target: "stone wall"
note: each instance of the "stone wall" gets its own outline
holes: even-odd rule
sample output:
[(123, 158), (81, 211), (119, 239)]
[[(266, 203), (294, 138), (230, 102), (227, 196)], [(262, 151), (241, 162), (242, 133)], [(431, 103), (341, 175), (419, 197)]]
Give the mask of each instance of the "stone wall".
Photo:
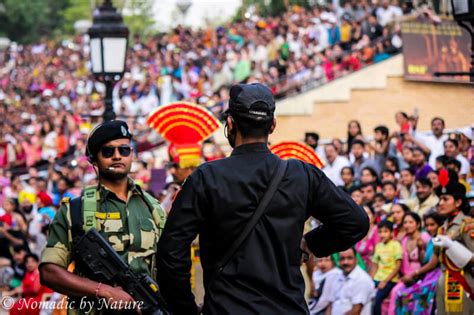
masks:
[[(281, 115), (277, 116), (277, 129), (270, 139), (273, 142), (284, 140), (302, 140), (306, 131), (317, 131), (322, 139), (328, 139), (336, 137), (345, 138), (347, 134), (347, 125), (350, 120), (355, 119), (360, 121), (364, 135), (371, 136), (373, 128), (382, 123), (391, 129), (396, 127), (394, 116), (397, 111), (404, 111), (411, 114), (416, 106), (420, 110), (419, 131), (429, 130), (431, 117), (440, 116), (444, 118), (448, 129), (463, 127), (474, 124), (474, 86), (464, 85), (436, 83), (427, 83), (406, 81), (401, 77), (389, 77), (387, 81), (386, 87), (382, 89), (352, 89), (349, 101), (342, 101), (313, 102), (311, 114), (293, 116)], [(302, 106), (295, 101), (294, 106)]]

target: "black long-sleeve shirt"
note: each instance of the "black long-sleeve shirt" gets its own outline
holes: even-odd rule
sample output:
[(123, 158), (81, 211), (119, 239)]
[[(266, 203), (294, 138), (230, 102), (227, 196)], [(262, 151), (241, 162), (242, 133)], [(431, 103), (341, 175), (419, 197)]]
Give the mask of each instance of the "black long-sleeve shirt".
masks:
[(216, 264), (243, 229), (257, 207), (267, 188), (279, 158), (270, 152), (265, 143), (245, 144), (236, 148), (230, 157), (202, 165), (187, 179), (175, 201), (158, 245), (158, 282), (164, 296), (174, 314), (195, 314), (197, 309), (190, 286), (190, 244), (199, 233), (201, 260), (204, 272), (204, 286), (206, 290), (204, 305), (204, 314), (308, 314), (304, 296), (304, 282), (300, 270), (301, 251), (300, 246), (305, 221), (312, 215), (324, 224), (304, 236), (309, 247), (319, 257), (326, 256), (334, 252), (347, 249), (365, 236), (368, 230), (369, 222), (366, 214), (347, 194), (338, 188), (317, 168), (297, 160), (290, 160), (284, 177), (263, 216), (208, 291), (207, 284)]

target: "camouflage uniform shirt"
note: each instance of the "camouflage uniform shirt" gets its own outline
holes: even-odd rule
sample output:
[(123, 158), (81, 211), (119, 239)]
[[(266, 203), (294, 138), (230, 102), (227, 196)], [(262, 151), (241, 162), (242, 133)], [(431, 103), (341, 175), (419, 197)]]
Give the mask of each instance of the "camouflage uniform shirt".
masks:
[[(127, 202), (122, 201), (112, 192), (100, 184), (99, 193), (100, 199), (96, 212), (96, 228), (103, 237), (108, 241), (117, 252), (130, 266), (132, 270), (138, 273), (146, 273), (155, 278), (156, 271), (153, 265), (157, 242), (165, 223), (166, 217), (158, 202), (152, 198), (152, 212), (146, 202), (140, 187), (130, 180), (129, 185)], [(42, 252), (41, 263), (52, 263), (67, 269), (71, 261), (71, 249), (72, 245), (71, 226), (71, 217), (68, 210), (69, 206), (63, 203), (50, 226), (48, 239), (46, 247)]]

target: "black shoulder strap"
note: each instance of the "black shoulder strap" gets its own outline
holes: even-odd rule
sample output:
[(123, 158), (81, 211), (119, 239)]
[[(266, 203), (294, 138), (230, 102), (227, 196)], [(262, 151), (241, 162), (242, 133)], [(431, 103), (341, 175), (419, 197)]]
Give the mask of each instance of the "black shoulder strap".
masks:
[(74, 243), (77, 238), (83, 235), (84, 235), (83, 223), (82, 202), (82, 192), (80, 197), (76, 197), (70, 200), (70, 208), (71, 228), (72, 239), (73, 243)]
[(228, 250), (223, 257), (219, 260), (207, 286), (209, 289), (214, 281), (234, 255), (239, 248), (250, 233), (254, 228), (262, 216), (264, 212), (276, 191), (286, 171), (288, 162), (285, 160), (280, 160), (277, 167), (274, 171), (269, 185), (260, 203), (252, 216), (247, 224), (243, 230), (231, 245)]

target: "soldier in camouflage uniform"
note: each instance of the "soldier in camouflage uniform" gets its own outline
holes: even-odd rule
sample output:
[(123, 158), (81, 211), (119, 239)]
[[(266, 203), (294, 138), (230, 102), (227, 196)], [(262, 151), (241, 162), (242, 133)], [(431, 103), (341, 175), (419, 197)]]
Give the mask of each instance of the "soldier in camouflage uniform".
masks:
[[(164, 225), (166, 217), (158, 202), (145, 192), (128, 177), (132, 161), (131, 134), (126, 123), (121, 121), (105, 122), (94, 129), (89, 136), (86, 151), (89, 161), (98, 169), (99, 185), (86, 188), (83, 192), (81, 202), (83, 213), (92, 213), (93, 221), (84, 220), (84, 229), (88, 230), (88, 224), (96, 228), (130, 267), (134, 271), (138, 273), (147, 273), (156, 279), (155, 257), (156, 245)], [(82, 296), (92, 299), (105, 298), (110, 304), (114, 302), (132, 302), (133, 298), (129, 294), (113, 284), (98, 283), (87, 278), (87, 274), (81, 274), (77, 267), (73, 273), (67, 270), (74, 258), (71, 256), (73, 236), (70, 201), (65, 198), (50, 227), (47, 245), (42, 254), (40, 269), (42, 283), (56, 291), (72, 297), (76, 297), (77, 303), (73, 306), (77, 307)], [(89, 310), (79, 310), (74, 311), (81, 313)], [(94, 197), (91, 202), (91, 192)], [(96, 311), (92, 313), (101, 313)]]

